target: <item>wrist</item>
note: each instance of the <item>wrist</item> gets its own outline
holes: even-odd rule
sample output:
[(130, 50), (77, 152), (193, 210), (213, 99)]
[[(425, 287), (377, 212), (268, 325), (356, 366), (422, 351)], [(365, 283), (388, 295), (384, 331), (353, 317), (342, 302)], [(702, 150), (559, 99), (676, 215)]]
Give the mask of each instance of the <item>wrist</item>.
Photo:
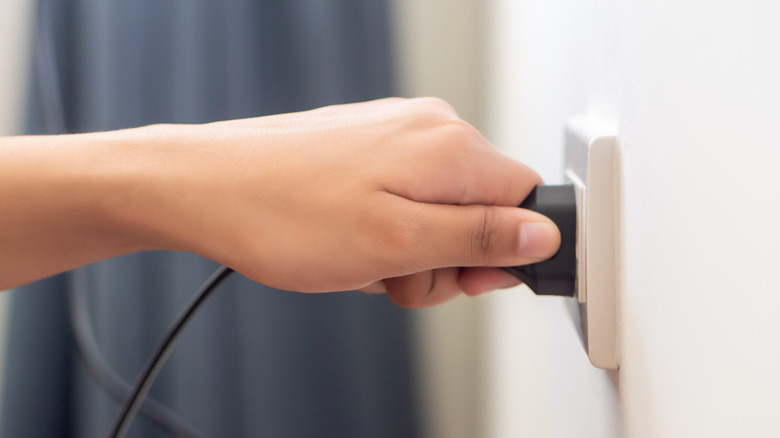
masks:
[(124, 252), (165, 249), (180, 249), (172, 239), (170, 233), (171, 206), (172, 178), (168, 177), (170, 161), (169, 145), (175, 138), (173, 126), (153, 125), (145, 127), (102, 133), (84, 134), (89, 139), (85, 143), (90, 150), (86, 155), (93, 157), (90, 169), (86, 172), (90, 187), (94, 192), (92, 210), (97, 218), (108, 227), (111, 235), (115, 236), (118, 249)]
[(63, 190), (73, 194), (66, 202), (73, 206), (71, 220), (77, 221), (86, 237), (85, 243), (93, 243), (102, 252), (99, 259), (144, 250), (159, 249), (152, 233), (152, 209), (147, 188), (148, 176), (144, 169), (139, 139), (140, 134), (135, 128), (121, 131), (91, 133), (66, 136), (69, 144), (67, 154), (61, 158), (66, 163), (60, 176)]

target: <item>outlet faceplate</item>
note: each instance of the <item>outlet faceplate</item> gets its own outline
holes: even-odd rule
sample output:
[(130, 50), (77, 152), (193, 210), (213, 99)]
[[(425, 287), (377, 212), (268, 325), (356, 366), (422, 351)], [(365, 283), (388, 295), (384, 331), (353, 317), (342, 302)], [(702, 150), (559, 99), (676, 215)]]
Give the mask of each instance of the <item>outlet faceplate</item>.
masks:
[(618, 139), (613, 135), (602, 135), (615, 132), (592, 119), (578, 118), (570, 120), (566, 129), (564, 178), (577, 187), (578, 228), (577, 233), (577, 302), (582, 340), (591, 362), (594, 366), (605, 369), (615, 369), (619, 367), (618, 333), (618, 314), (619, 262), (621, 229), (620, 158)]

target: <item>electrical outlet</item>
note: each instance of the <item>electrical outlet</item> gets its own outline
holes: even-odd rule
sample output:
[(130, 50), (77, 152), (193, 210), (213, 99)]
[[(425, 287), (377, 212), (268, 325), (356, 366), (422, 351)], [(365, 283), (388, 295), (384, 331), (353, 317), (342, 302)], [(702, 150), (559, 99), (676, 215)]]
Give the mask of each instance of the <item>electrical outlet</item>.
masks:
[(566, 181), (576, 187), (577, 207), (577, 266), (576, 303), (580, 321), (580, 335), (591, 362), (594, 366), (605, 369), (617, 369), (619, 365), (618, 332), (618, 302), (621, 225), (621, 171), (618, 137), (612, 135), (615, 131), (596, 120), (585, 118), (575, 118), (568, 123), (566, 129), (564, 174)]

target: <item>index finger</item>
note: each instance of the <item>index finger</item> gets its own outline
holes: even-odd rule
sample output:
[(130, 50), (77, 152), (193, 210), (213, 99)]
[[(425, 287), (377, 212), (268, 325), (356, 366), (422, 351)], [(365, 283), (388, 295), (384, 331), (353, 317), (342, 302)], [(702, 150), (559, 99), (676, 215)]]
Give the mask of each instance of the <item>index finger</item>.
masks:
[(448, 135), (453, 139), (441, 147), (414, 148), (415, 159), (405, 159), (400, 172), (395, 172), (384, 189), (391, 193), (414, 201), (435, 204), (517, 206), (527, 197), (533, 187), (542, 183), (542, 179), (534, 170), (500, 152), (491, 145), (475, 130), (463, 122), (464, 126), (452, 128), (456, 133)]

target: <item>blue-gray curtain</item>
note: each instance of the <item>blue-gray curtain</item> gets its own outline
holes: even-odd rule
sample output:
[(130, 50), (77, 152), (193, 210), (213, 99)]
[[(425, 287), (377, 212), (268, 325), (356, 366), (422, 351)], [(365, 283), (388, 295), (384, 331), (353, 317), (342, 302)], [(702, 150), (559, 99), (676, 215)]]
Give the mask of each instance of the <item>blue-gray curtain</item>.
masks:
[[(39, 1), (27, 122), (28, 133), (81, 132), (122, 128), (161, 122), (194, 123), (302, 110), (329, 104), (372, 99), (392, 94), (387, 5), (385, 0), (55, 0)], [(273, 290), (235, 275), (211, 298), (184, 333), (150, 395), (205, 437), (418, 437), (409, 313), (391, 305), (385, 297), (353, 293), (308, 295)], [(120, 406), (87, 370), (75, 344), (70, 319), (74, 304), (68, 294), (79, 293), (88, 307), (90, 328), (107, 363), (126, 381), (134, 381), (149, 353), (197, 288), (217, 266), (191, 253), (147, 252), (112, 259), (15, 289), (13, 297), (0, 428), (3, 437), (105, 437)], [(165, 429), (140, 414), (128, 436), (169, 436)]]

